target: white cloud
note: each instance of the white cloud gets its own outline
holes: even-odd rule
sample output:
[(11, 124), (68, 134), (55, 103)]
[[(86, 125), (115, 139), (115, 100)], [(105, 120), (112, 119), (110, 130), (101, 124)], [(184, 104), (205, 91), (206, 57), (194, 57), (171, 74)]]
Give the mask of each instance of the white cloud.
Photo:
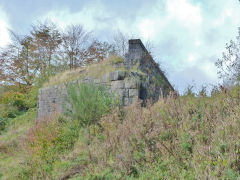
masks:
[(4, 47), (10, 42), (10, 38), (8, 30), (9, 27), (6, 14), (3, 11), (1, 7), (0, 8), (0, 47)]
[(190, 66), (195, 64), (198, 58), (199, 58), (198, 55), (199, 54), (190, 54), (187, 59), (188, 66), (189, 64)]
[(199, 5), (195, 6), (191, 4), (188, 0), (168, 0), (167, 3), (167, 9), (169, 17), (172, 18), (176, 19), (180, 21), (185, 25), (188, 26), (199, 25), (203, 22), (202, 21), (201, 9)]
[[(223, 51), (226, 43), (235, 38), (237, 34), (237, 29), (240, 25), (240, 4), (233, 0), (226, 1), (222, 0), (214, 0), (210, 2), (206, 1), (202, 4), (187, 0), (167, 0), (164, 14), (159, 7), (160, 1), (156, 3), (148, 14), (142, 14), (136, 18), (135, 22), (127, 27), (134, 29), (139, 34), (142, 39), (151, 39), (155, 45), (155, 49), (157, 53), (156, 60), (161, 60), (163, 65), (168, 73), (170, 81), (178, 87), (181, 93), (186, 88), (187, 84), (195, 80), (197, 88), (201, 87), (204, 84), (218, 84), (220, 81), (217, 74), (217, 69), (214, 63), (217, 59), (221, 57)], [(193, 71), (195, 67), (197, 71)], [(207, 7), (211, 5), (211, 8)]]
[(104, 6), (100, 3), (93, 5), (91, 4), (87, 7), (82, 8), (81, 11), (72, 12), (67, 8), (59, 10), (54, 10), (49, 12), (41, 17), (40, 19), (43, 20), (47, 19), (52, 21), (58, 24), (61, 28), (65, 28), (67, 26), (71, 24), (83, 24), (87, 30), (88, 29), (90, 31), (95, 30), (93, 31), (98, 31), (111, 27), (113, 22), (108, 20), (111, 19), (111, 18), (109, 14), (106, 10)]
[(139, 24), (138, 26), (141, 36), (145, 39), (153, 39), (157, 32), (158, 28), (157, 25), (158, 27), (158, 22), (154, 21), (156, 20), (147, 19), (143, 19)]
[(202, 43), (201, 40), (198, 39), (194, 41), (194, 45), (198, 47), (199, 45), (200, 47)]
[(136, 35), (143, 40), (151, 40), (155, 45), (156, 60), (161, 60), (165, 68), (169, 75), (170, 81), (178, 87), (181, 92), (185, 89), (188, 83), (192, 82), (192, 80), (196, 80), (196, 84), (199, 88), (203, 83), (218, 83), (217, 72), (214, 62), (220, 57), (226, 43), (235, 38), (237, 34), (237, 29), (240, 25), (240, 5), (238, 1), (234, 0), (222, 0), (200, 1), (194, 3), (194, 0), (157, 0), (155, 5), (154, 3), (151, 8), (146, 11), (144, 7), (135, 13), (135, 18), (126, 18), (120, 14), (113, 14), (99, 1), (95, 4), (89, 4), (80, 11), (71, 12), (69, 9), (65, 9), (52, 11), (43, 16), (43, 19), (48, 18), (53, 20), (63, 27), (69, 24), (81, 23), (85, 25), (88, 30), (92, 30), (96, 33), (99, 33), (101, 37), (109, 38), (109, 32), (113, 32), (118, 28), (124, 32)]

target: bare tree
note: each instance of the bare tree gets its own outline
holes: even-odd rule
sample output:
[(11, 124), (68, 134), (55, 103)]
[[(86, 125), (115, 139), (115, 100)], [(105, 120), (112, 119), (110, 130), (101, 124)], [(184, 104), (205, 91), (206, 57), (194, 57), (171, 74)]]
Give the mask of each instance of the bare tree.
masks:
[(147, 50), (150, 55), (153, 56), (153, 53), (155, 48), (154, 43), (150, 40), (149, 39), (144, 43)]
[(226, 52), (224, 52), (222, 58), (220, 59), (215, 63), (219, 70), (218, 73), (220, 78), (222, 78), (226, 83), (226, 81), (230, 82), (235, 83), (240, 81), (240, 29), (239, 27), (239, 31), (236, 41), (231, 40), (229, 44), (226, 44)]
[[(124, 56), (128, 51), (128, 44), (129, 46), (128, 42), (129, 40), (134, 38), (136, 36), (134, 35), (130, 35), (119, 30), (117, 30), (113, 37), (113, 44), (117, 54), (121, 56)], [(147, 40), (144, 44), (145, 44), (145, 46), (148, 51), (148, 53), (152, 55), (153, 54), (154, 46), (153, 42), (151, 40)]]
[(91, 32), (86, 31), (83, 27), (82, 25), (72, 25), (68, 27), (67, 28), (65, 32), (62, 37), (63, 43), (63, 49), (69, 60), (69, 65), (70, 69), (74, 68), (78, 66), (82, 66), (83, 64), (83, 60), (81, 56), (86, 49), (88, 45), (90, 40)]
[(124, 56), (128, 51), (128, 41), (130, 38), (130, 36), (128, 34), (124, 33), (119, 30), (114, 34), (113, 39), (113, 44), (116, 50), (116, 53), (121, 56)]

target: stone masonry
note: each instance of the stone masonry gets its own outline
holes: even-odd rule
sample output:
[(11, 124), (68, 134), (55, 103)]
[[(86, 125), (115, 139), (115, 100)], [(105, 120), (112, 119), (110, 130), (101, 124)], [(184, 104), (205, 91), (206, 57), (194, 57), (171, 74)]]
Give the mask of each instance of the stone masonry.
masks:
[[(127, 70), (128, 71), (120, 70), (110, 72), (106, 74), (102, 77), (97, 78), (88, 77), (84, 79), (80, 79), (76, 81), (69, 83), (91, 83), (104, 86), (112, 93), (119, 98), (120, 102), (124, 107), (131, 104), (138, 99), (142, 100), (144, 105), (147, 100), (154, 102), (158, 100), (160, 96), (164, 97), (168, 95), (170, 91), (174, 90), (162, 71), (160, 69), (157, 63), (156, 64), (142, 43), (140, 39), (134, 39), (129, 41), (129, 50), (125, 57), (125, 62), (124, 64)], [(67, 86), (70, 84), (62, 84), (39, 89), (38, 102), (38, 118), (51, 114), (55, 112), (62, 113), (64, 112), (64, 104), (67, 100), (68, 96), (67, 91)]]

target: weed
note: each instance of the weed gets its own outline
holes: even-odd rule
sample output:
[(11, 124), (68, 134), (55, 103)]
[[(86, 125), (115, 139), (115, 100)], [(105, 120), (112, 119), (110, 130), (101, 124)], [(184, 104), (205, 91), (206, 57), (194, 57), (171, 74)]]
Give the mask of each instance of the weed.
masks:
[(106, 114), (109, 113), (112, 107), (115, 103), (115, 101), (113, 95), (109, 94), (107, 89), (103, 86), (99, 86), (92, 84), (86, 84), (82, 83), (80, 85), (76, 83), (74, 84), (69, 85), (68, 89), (69, 99), (70, 108), (67, 108), (66, 111), (72, 118), (73, 119), (75, 119), (79, 121), (80, 125), (84, 126), (89, 125), (96, 123), (100, 120), (101, 116)]

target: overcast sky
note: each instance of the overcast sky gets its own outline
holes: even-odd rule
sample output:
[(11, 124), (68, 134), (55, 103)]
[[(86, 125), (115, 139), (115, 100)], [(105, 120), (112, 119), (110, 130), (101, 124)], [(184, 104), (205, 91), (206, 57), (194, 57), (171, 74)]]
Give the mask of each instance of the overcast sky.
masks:
[(195, 84), (198, 88), (204, 85), (216, 84), (219, 83), (214, 62), (221, 56), (226, 44), (237, 36), (240, 25), (240, 4), (238, 0), (115, 0), (32, 0), (0, 0), (0, 47), (5, 46), (9, 40), (8, 27), (19, 33), (25, 34), (30, 30), (33, 23), (47, 19), (51, 20), (63, 28), (67, 25), (72, 24), (82, 24), (89, 30), (94, 32), (96, 37), (102, 40), (110, 40), (115, 32), (119, 29), (124, 32), (134, 35), (135, 38), (140, 38), (145, 42), (148, 40), (152, 41), (155, 47), (153, 52), (156, 61), (160, 63), (163, 68), (167, 73), (168, 78), (175, 88), (181, 92), (185, 90), (189, 84)]

